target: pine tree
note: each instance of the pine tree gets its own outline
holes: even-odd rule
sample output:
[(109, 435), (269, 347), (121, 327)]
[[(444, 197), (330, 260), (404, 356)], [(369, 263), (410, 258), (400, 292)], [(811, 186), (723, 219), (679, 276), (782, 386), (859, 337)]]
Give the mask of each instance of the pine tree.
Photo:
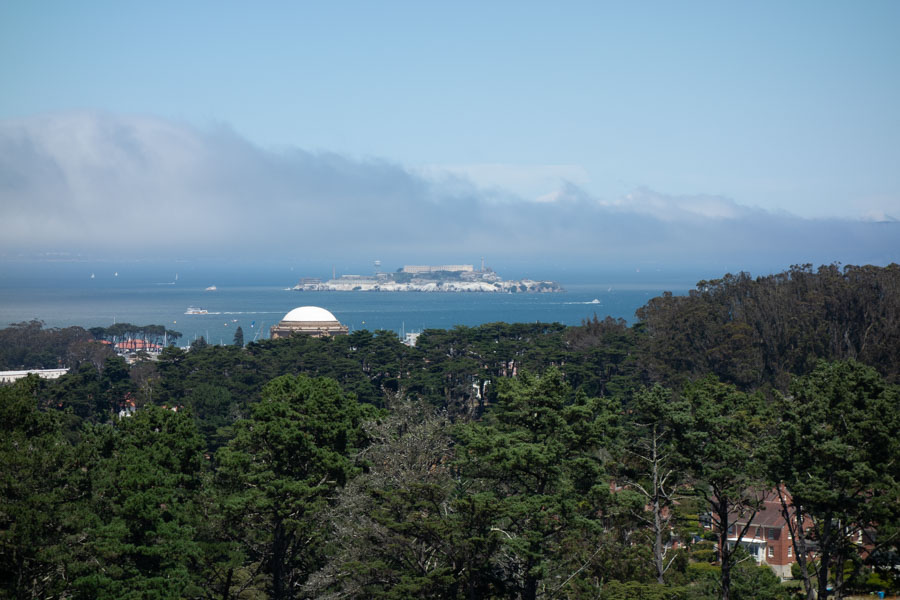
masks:
[(344, 394), (334, 380), (301, 376), (279, 376), (264, 387), (262, 401), (254, 405), (251, 418), (241, 421), (234, 439), (217, 453), (217, 478), (230, 537), (241, 540), (248, 561), (258, 565), (269, 578), (267, 593), (276, 600), (294, 597), (300, 584), (323, 563), (325, 525), (321, 518), (337, 489), (358, 471), (350, 458), (365, 441), (361, 424), (370, 412), (351, 395)]
[(482, 422), (462, 427), (458, 432), (459, 467), (464, 476), (472, 480), (472, 501), (483, 514), (478, 519), (491, 518), (491, 531), (502, 543), (502, 551), (495, 556), (495, 569), (506, 573), (504, 585), (517, 598), (533, 600), (542, 594), (556, 595), (564, 586), (585, 584), (575, 578), (590, 574), (591, 555), (577, 558), (582, 564), (572, 564), (573, 547), (584, 553), (585, 539), (598, 530), (601, 510), (608, 500), (609, 489), (599, 451), (602, 438), (611, 432), (614, 414), (602, 400), (572, 393), (558, 370), (550, 369), (541, 377), (526, 374), (499, 381), (498, 402)]
[[(681, 401), (673, 407), (672, 419), (676, 424), (676, 437), (679, 452), (685, 459), (696, 489), (704, 498), (710, 510), (713, 523), (718, 535), (721, 570), (720, 599), (727, 600), (731, 597), (731, 576), (743, 536), (748, 532), (750, 522), (763, 504), (764, 484), (762, 457), (763, 435), (768, 425), (764, 401), (760, 394), (751, 395), (738, 391), (734, 386), (722, 383), (710, 376), (686, 387)], [(742, 515), (743, 526), (734, 526), (735, 515)]]
[(201, 521), (197, 501), (202, 485), (203, 441), (189, 414), (147, 404), (132, 416), (115, 420), (112, 426), (91, 426), (84, 431), (83, 454), (91, 458), (82, 468), (90, 477), (90, 512), (82, 538), (68, 569), (77, 598), (195, 597), (199, 592), (196, 574), (202, 551), (195, 536)]
[[(900, 427), (900, 387), (887, 385), (874, 369), (853, 361), (829, 363), (822, 361), (810, 375), (792, 381), (790, 398), (780, 398), (781, 424), (772, 455), (772, 473), (777, 482), (783, 482), (793, 497), (788, 510), (793, 525), (811, 516), (812, 528), (792, 536), (796, 556), (800, 559), (806, 548), (799, 546), (809, 538), (816, 543), (818, 559), (814, 565), (818, 590), (826, 590), (832, 584), (833, 591), (818, 594), (820, 598), (833, 594), (837, 599), (844, 596), (845, 576), (859, 569), (862, 557), (875, 558), (885, 541), (892, 542), (888, 531), (900, 525), (900, 444), (896, 435)], [(807, 597), (812, 597), (811, 582), (806, 579)], [(870, 544), (867, 549), (860, 541)]]
[(59, 597), (63, 595), (66, 537), (70, 533), (63, 505), (70, 491), (67, 486), (71, 448), (62, 435), (59, 413), (39, 411), (35, 394), (39, 385), (38, 377), (30, 376), (11, 386), (0, 386), (0, 597), (17, 598)]

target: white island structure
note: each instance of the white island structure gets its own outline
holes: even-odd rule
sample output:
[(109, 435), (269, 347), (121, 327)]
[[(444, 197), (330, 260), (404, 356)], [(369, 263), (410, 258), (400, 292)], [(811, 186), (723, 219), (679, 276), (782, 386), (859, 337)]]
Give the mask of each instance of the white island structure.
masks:
[(473, 265), (458, 264), (460, 265), (406, 265), (394, 273), (376, 271), (373, 275), (343, 275), (324, 282), (315, 278), (304, 278), (291, 289), (298, 291), (370, 291), (393, 292), (466, 292), (511, 293), (540, 293), (565, 291), (558, 283), (553, 281), (538, 281), (529, 279), (513, 280), (503, 280), (490, 268), (474, 269)]

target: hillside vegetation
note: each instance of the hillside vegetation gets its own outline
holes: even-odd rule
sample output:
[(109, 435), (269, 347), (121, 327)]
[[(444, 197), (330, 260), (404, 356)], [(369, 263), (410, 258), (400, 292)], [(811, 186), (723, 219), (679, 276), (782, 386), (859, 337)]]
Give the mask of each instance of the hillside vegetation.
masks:
[[(430, 598), (773, 599), (847, 594), (900, 588), (896, 568), (900, 560), (900, 266), (839, 268), (833, 265), (757, 278), (742, 273), (700, 283), (689, 295), (655, 297), (637, 312), (637, 323), (595, 316), (579, 325), (498, 323), (423, 332), (415, 349), (402, 344), (394, 333), (361, 331), (327, 340), (302, 336), (234, 346), (195, 345), (190, 351), (167, 347), (158, 358), (128, 365), (103, 343), (121, 332), (44, 329), (38, 321), (0, 329), (0, 357), (5, 368), (67, 366), (71, 372), (54, 382), (30, 377), (0, 390), (0, 598)], [(715, 554), (737, 513), (758, 510), (763, 490), (790, 488), (794, 502), (784, 510), (802, 511), (812, 522), (802, 542), (817, 550), (808, 575), (791, 588), (736, 548)], [(127, 326), (156, 341), (178, 335), (153, 326)]]

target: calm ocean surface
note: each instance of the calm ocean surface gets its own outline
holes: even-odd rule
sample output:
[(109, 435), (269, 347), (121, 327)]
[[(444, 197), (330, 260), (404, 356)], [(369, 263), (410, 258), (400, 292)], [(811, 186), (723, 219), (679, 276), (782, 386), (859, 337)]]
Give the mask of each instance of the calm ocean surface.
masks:
[[(167, 281), (152, 272), (98, 273), (91, 279), (92, 269), (82, 266), (77, 270), (60, 268), (49, 274), (26, 269), (8, 269), (0, 281), (0, 326), (38, 318), (48, 327), (83, 326), (106, 326), (121, 321), (139, 325), (160, 324), (183, 334), (182, 345), (202, 335), (211, 343), (231, 343), (237, 326), (243, 327), (245, 341), (268, 338), (268, 329), (296, 306), (313, 305), (328, 309), (351, 329), (386, 329), (401, 333), (433, 328), (451, 328), (456, 325), (474, 326), (491, 322), (557, 322), (573, 326), (594, 315), (620, 317), (633, 322), (635, 310), (665, 290), (684, 294), (694, 283), (610, 282), (591, 284), (563, 284), (568, 292), (547, 294), (331, 292), (300, 292), (284, 289), (296, 283), (296, 277), (285, 277), (284, 284), (229, 285), (191, 274)], [(186, 315), (187, 307), (200, 307), (210, 312), (205, 315)], [(204, 291), (209, 285), (217, 285), (217, 291)]]

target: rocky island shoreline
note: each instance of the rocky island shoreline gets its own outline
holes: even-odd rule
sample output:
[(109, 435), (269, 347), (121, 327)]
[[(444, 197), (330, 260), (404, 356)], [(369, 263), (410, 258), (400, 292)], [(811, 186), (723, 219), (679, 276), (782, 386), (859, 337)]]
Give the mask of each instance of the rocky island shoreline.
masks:
[(559, 283), (554, 281), (540, 281), (528, 279), (512, 280), (503, 280), (491, 268), (482, 266), (481, 270), (476, 270), (473, 265), (406, 265), (395, 272), (382, 272), (377, 268), (381, 265), (377, 263), (374, 275), (342, 275), (326, 281), (316, 278), (303, 278), (291, 289), (297, 291), (372, 291), (395, 292), (474, 292), (497, 293), (553, 293), (565, 291)]

